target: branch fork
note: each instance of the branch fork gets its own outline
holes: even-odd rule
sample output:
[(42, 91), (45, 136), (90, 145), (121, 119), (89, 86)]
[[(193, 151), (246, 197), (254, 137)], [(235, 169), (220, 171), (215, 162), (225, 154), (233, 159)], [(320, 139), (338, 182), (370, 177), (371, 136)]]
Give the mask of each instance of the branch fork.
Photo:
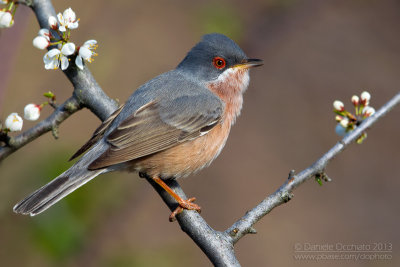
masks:
[[(208, 225), (198, 212), (190, 210), (185, 210), (176, 216), (178, 222), (184, 232), (198, 245), (215, 266), (240, 266), (234, 251), (234, 244), (247, 234), (256, 234), (254, 225), (274, 208), (288, 202), (293, 198), (292, 192), (301, 184), (312, 178), (327, 181), (331, 180), (324, 171), (328, 163), (359, 137), (370, 127), (400, 102), (400, 91), (372, 116), (366, 119), (355, 129), (348, 134), (312, 165), (295, 175), (293, 169), (289, 174), (283, 185), (235, 222), (229, 228), (222, 232), (216, 231)], [(54, 112), (47, 118), (20, 135), (12, 138), (0, 136), (0, 141), (4, 142), (5, 146), (0, 146), (0, 161), (23, 146), (34, 140), (48, 131), (52, 131), (54, 137), (58, 138), (58, 126), (71, 115), (83, 107), (87, 107), (101, 120), (105, 120), (118, 106), (116, 102), (107, 96), (97, 83), (89, 70), (85, 66), (82, 71), (72, 67), (65, 70), (64, 73), (71, 82), (74, 88), (73, 95), (61, 105), (55, 108)], [(56, 14), (50, 0), (35, 0), (24, 3), (32, 8), (39, 22), (41, 28), (47, 28), (48, 18)], [(145, 178), (151, 184), (169, 208), (174, 211), (177, 205), (173, 198), (151, 179)], [(186, 200), (184, 192), (177, 182), (173, 180), (166, 183), (181, 197)]]

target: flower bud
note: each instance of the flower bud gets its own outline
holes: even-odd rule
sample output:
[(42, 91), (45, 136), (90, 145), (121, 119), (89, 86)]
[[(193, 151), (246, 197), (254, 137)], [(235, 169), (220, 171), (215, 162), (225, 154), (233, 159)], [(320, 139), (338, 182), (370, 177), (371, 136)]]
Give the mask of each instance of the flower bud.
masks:
[(348, 118), (344, 118), (340, 121), (340, 125), (345, 128), (347, 128), (347, 127), (349, 123), (349, 122)]
[(55, 30), (57, 29), (58, 25), (58, 23), (56, 17), (52, 16), (51, 15), (48, 19), (48, 21), (49, 27)]
[(42, 36), (38, 36), (33, 39), (33, 46), (37, 48), (42, 50), (46, 49), (49, 45), (50, 44), (48, 40), (44, 37)]
[(338, 115), (336, 117), (335, 115), (335, 119), (338, 123), (339, 122), (344, 119), (343, 118), (343, 117)]
[(365, 91), (363, 92), (362, 92), (361, 96), (361, 100), (364, 106), (367, 106), (369, 103), (369, 101), (371, 97), (370, 93), (366, 91)]
[(30, 121), (34, 121), (38, 119), (40, 116), (40, 110), (41, 110), (40, 106), (39, 106), (35, 104), (29, 104), (25, 106), (24, 111), (24, 118)]
[(14, 131), (19, 131), (21, 130), (23, 125), (23, 121), (21, 117), (16, 113), (12, 113), (6, 118), (5, 122), (5, 126), (8, 130), (13, 132)]
[(12, 14), (10, 12), (6, 11), (0, 11), (0, 28), (12, 27), (11, 26), (13, 25), (13, 21)]
[(337, 100), (333, 102), (333, 106), (336, 111), (344, 111), (344, 106), (343, 102), (342, 102), (338, 100)]
[(358, 106), (359, 104), (359, 97), (357, 95), (353, 95), (351, 99), (351, 103), (352, 102), (354, 106)]
[(49, 41), (50, 41), (50, 31), (47, 29), (46, 29), (43, 28), (39, 30), (38, 35), (44, 37)]
[(368, 117), (374, 114), (375, 113), (375, 109), (371, 107), (368, 106), (364, 108), (363, 111), (363, 115), (366, 117)]

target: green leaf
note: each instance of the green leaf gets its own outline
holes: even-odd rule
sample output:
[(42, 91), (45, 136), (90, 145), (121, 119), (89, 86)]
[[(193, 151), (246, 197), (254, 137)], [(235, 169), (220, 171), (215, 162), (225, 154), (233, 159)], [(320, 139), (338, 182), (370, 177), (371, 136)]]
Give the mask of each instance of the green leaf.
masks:
[(43, 95), (48, 98), (53, 98), (56, 96), (50, 91), (43, 94)]
[(315, 178), (315, 179), (320, 186), (324, 185), (322, 183), (322, 182), (321, 178), (318, 174)]

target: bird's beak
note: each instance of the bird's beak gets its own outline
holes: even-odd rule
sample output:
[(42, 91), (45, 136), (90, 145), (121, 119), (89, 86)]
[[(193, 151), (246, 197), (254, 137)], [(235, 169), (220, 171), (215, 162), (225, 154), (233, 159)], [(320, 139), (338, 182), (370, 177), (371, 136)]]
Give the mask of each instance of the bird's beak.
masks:
[(259, 59), (245, 59), (240, 63), (239, 64), (232, 66), (235, 68), (244, 68), (246, 69), (254, 67), (262, 66), (263, 64), (263, 60)]

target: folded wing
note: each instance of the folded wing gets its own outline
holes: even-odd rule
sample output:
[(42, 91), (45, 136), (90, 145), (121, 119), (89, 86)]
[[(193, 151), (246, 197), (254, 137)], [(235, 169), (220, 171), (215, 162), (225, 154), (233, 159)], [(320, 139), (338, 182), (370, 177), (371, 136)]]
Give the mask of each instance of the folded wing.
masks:
[(106, 138), (110, 146), (108, 150), (91, 163), (88, 168), (90, 170), (101, 169), (116, 164), (125, 162), (153, 154), (177, 145), (180, 143), (196, 138), (206, 133), (221, 121), (224, 105), (215, 95), (211, 94), (206, 94), (185, 96), (181, 96), (171, 101), (162, 101), (154, 100), (147, 103), (138, 109), (118, 125)]

